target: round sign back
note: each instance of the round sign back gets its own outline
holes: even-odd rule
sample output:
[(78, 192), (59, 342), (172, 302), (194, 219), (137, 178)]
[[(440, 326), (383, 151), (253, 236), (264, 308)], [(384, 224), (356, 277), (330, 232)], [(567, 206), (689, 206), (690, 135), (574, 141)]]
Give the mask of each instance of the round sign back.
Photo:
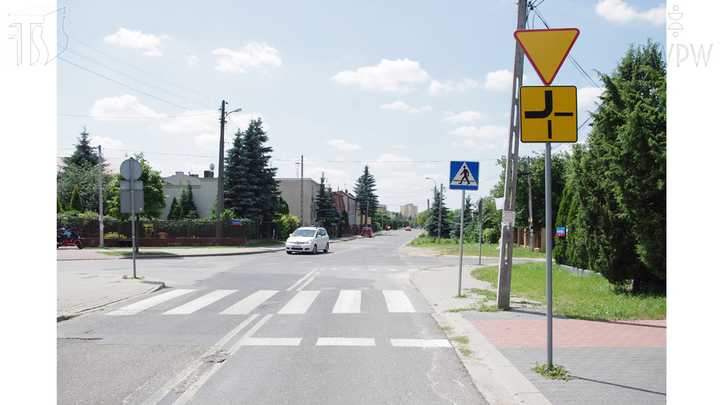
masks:
[(123, 161), (120, 167), (120, 172), (123, 178), (128, 181), (134, 181), (139, 179), (142, 175), (142, 166), (137, 160), (133, 159), (128, 159)]

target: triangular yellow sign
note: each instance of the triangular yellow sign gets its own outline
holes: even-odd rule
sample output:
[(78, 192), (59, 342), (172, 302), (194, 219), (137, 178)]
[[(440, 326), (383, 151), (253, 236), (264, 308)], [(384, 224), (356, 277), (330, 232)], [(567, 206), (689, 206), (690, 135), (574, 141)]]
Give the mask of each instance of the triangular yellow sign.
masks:
[(565, 29), (527, 30), (519, 30), (514, 33), (516, 39), (522, 48), (538, 74), (545, 85), (550, 85), (557, 74), (579, 34), (579, 30), (575, 28)]

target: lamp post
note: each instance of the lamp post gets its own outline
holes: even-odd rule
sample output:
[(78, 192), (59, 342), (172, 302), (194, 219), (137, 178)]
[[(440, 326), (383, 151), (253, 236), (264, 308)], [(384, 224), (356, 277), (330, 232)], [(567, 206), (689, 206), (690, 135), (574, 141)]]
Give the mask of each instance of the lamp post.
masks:
[[(441, 235), (441, 208), (439, 204), (438, 205), (438, 232), (437, 241), (438, 245), (440, 243)], [(434, 182), (435, 186), (435, 198), (437, 195), (437, 186), (435, 180), (429, 177), (425, 178), (431, 180)]]
[(222, 238), (222, 222), (221, 217), (224, 210), (224, 124), (226, 123), (225, 119), (229, 114), (241, 111), (243, 110), (241, 108), (225, 113), (225, 107), (226, 103), (223, 99), (221, 108), (220, 129), (219, 159), (218, 168), (218, 192), (216, 208), (216, 238)]

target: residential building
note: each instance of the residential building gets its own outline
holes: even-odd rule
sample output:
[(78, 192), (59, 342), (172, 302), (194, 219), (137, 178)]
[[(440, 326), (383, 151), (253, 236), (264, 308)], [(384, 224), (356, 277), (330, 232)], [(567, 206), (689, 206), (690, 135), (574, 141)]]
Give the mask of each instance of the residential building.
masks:
[(281, 196), (287, 203), (289, 208), (290, 214), (296, 216), (301, 226), (315, 225), (317, 221), (315, 199), (319, 189), (319, 183), (309, 178), (278, 178), (279, 183), (278, 188)]
[(218, 180), (211, 171), (204, 171), (204, 178), (200, 178), (198, 174), (185, 174), (181, 171), (177, 171), (174, 175), (163, 178), (164, 191), (166, 195), (166, 207), (160, 215), (160, 219), (166, 219), (170, 211), (173, 197), (179, 202), (182, 190), (186, 188), (190, 184), (193, 195), (193, 200), (197, 208), (197, 214), (199, 218), (207, 218), (211, 216), (213, 206), (216, 202), (218, 190)]
[(418, 211), (418, 207), (412, 204), (407, 204), (405, 205), (400, 207), (400, 213), (404, 218), (408, 218), (412, 220), (416, 220), (417, 219)]
[(333, 194), (334, 201), (339, 213), (342, 215), (343, 211), (347, 212), (349, 225), (352, 226), (359, 224), (359, 218), (357, 210), (355, 197), (346, 190), (344, 191), (334, 191)]

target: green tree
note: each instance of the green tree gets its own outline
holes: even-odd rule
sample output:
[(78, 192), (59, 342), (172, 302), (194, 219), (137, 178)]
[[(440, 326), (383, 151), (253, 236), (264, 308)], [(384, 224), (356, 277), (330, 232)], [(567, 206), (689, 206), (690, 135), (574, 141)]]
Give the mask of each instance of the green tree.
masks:
[(269, 140), (262, 126), (262, 122), (259, 118), (251, 120), (246, 131), (237, 131), (234, 141), (233, 147), (229, 149), (225, 161), (224, 186), (224, 208), (232, 209), (237, 217), (261, 221), (261, 220), (270, 221), (275, 218), (279, 210), (278, 183), (275, 179), (276, 168), (269, 167), (270, 153), (273, 149), (262, 145)]
[[(468, 235), (466, 231), (473, 221), (472, 213), (473, 209), (471, 202), (471, 198), (468, 195), (466, 198), (465, 204), (463, 224), (463, 239), (468, 238), (472, 238), (472, 235)], [(462, 217), (463, 219), (462, 210), (458, 210), (458, 212), (456, 216), (451, 223), (450, 228), (449, 236), (452, 238), (460, 239), (461, 219)], [(472, 228), (476, 230), (476, 226)]]
[[(143, 182), (144, 204), (144, 213), (138, 215), (145, 218), (150, 219), (158, 218), (167, 205), (165, 201), (167, 197), (164, 192), (164, 188), (160, 172), (153, 170), (145, 158), (143, 153), (139, 153), (133, 157), (141, 164), (142, 170), (142, 175), (138, 180)], [(130, 214), (120, 214), (120, 181), (123, 181), (122, 175), (118, 173), (109, 188), (109, 199), (108, 203), (110, 215), (122, 221), (130, 220)]]
[(173, 197), (170, 208), (167, 218), (169, 220), (173, 219), (176, 220), (180, 219), (179, 216), (179, 205), (176, 198), (177, 197)]
[(331, 192), (325, 186), (324, 181), (324, 177), (322, 177), (315, 200), (317, 207), (316, 215), (318, 221), (322, 221), (326, 224), (336, 224), (340, 222), (341, 218), (336, 206)]
[(91, 166), (96, 166), (100, 161), (99, 156), (93, 147), (90, 146), (89, 139), (89, 134), (84, 126), (82, 131), (77, 139), (78, 143), (74, 152), (70, 157), (63, 158), (63, 162), (67, 165), (81, 165), (88, 162)]
[(374, 176), (370, 174), (368, 165), (365, 165), (363, 173), (356, 182), (354, 190), (357, 206), (362, 217), (364, 215), (363, 224), (369, 224), (368, 217), (373, 217), (376, 213), (378, 205), (378, 199), (376, 193)]
[[(99, 206), (98, 166), (92, 166), (88, 161), (83, 163), (66, 165), (58, 174), (56, 184), (58, 197), (62, 203), (67, 204), (72, 196), (73, 189), (77, 184), (85, 212), (98, 212)], [(107, 197), (107, 191), (113, 178), (111, 174), (105, 173), (106, 167), (104, 163), (102, 166), (103, 173), (102, 177), (103, 189), (103, 194)], [(107, 205), (105, 203), (103, 215), (108, 213)]]
[(59, 195), (60, 194), (56, 194), (57, 198), (57, 209), (56, 213), (61, 213), (64, 211), (63, 206), (63, 205), (60, 200)]
[(69, 206), (70, 210), (75, 211), (79, 213), (83, 212), (81, 199), (78, 186), (76, 184), (73, 190), (72, 195)]
[(183, 216), (177, 219), (194, 219), (198, 218), (197, 211), (197, 207), (194, 201), (191, 183), (188, 183), (186, 188), (181, 191), (179, 203), (182, 209)]
[(440, 212), (440, 228), (441, 238), (448, 238), (450, 233), (450, 223), (449, 219), (450, 213), (445, 204), (445, 197), (442, 190), (436, 190), (434, 193), (433, 203), (427, 216), (424, 227), (427, 232), (429, 237), (433, 238), (437, 238), (438, 230), (438, 212)]
[(594, 124), (586, 145), (575, 147), (569, 194), (577, 201), (575, 213), (571, 204), (565, 219), (573, 236), (569, 241), (577, 259), (586, 259), (588, 267), (601, 273), (613, 284), (621, 285), (633, 280), (633, 291), (639, 291), (643, 283), (665, 284), (666, 274), (666, 66), (658, 44), (649, 41), (646, 46), (632, 46), (612, 74), (600, 76), (605, 88), (598, 111), (593, 114)]

